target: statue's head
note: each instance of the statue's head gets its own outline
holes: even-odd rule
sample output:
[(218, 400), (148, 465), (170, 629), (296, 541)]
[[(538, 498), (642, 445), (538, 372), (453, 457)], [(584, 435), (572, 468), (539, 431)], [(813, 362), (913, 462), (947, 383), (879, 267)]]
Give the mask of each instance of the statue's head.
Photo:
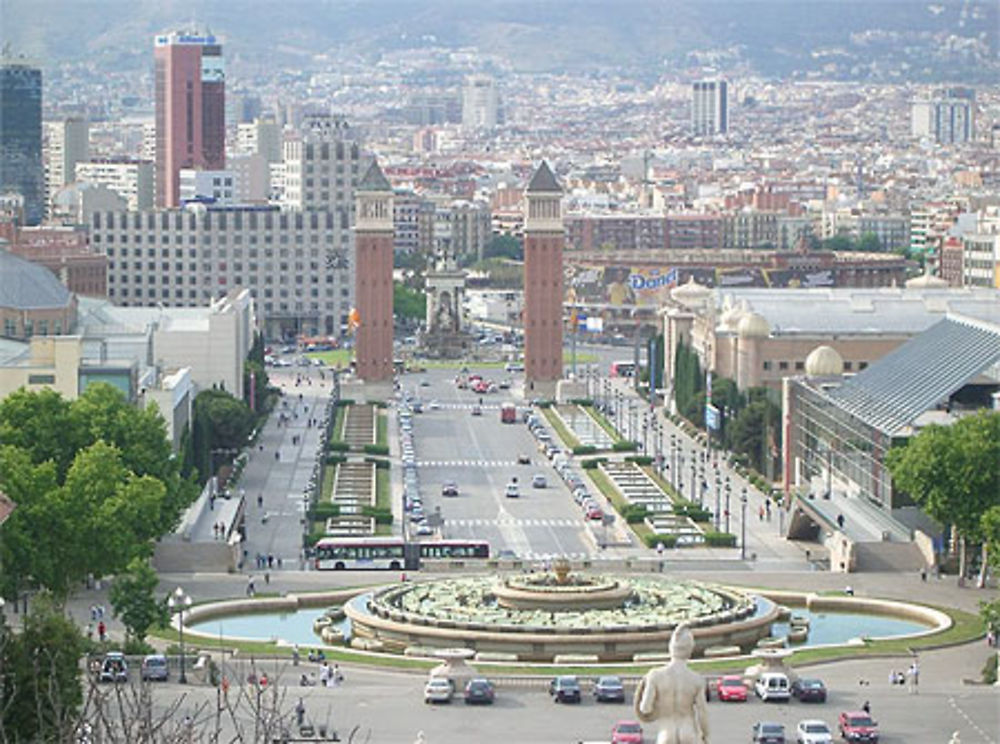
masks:
[(685, 660), (690, 659), (694, 651), (695, 641), (690, 629), (687, 624), (680, 624), (675, 629), (670, 639), (669, 649), (672, 660), (682, 659)]

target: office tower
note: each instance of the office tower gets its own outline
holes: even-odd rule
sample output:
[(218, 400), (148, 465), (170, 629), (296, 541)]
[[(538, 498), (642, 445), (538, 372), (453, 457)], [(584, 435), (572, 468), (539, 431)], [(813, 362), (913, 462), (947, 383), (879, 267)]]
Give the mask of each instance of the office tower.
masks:
[(916, 137), (926, 137), (940, 144), (958, 144), (971, 141), (974, 136), (974, 90), (962, 88), (947, 88), (938, 90), (929, 98), (915, 101), (912, 105), (911, 114), (912, 134)]
[(563, 375), (562, 311), (563, 291), (563, 274), (562, 255), (565, 238), (561, 206), (562, 190), (547, 163), (543, 161), (532, 177), (525, 192), (526, 206), (524, 229), (524, 313), (526, 396), (555, 394), (555, 384)]
[(24, 224), (36, 225), (41, 222), (44, 211), (44, 173), (42, 157), (42, 122), (41, 118), (42, 78), (41, 70), (22, 58), (3, 57), (0, 61), (0, 195), (17, 192), (23, 199)]
[(491, 77), (478, 75), (468, 77), (463, 87), (462, 106), (462, 127), (467, 130), (490, 129), (497, 127), (499, 106), (498, 95), (494, 81)]
[(726, 81), (719, 80), (695, 81), (692, 86), (692, 128), (695, 136), (710, 136), (718, 134), (725, 134), (729, 129), (728, 106), (728, 87)]
[(127, 158), (109, 158), (79, 162), (76, 166), (76, 181), (104, 186), (116, 192), (126, 199), (130, 210), (152, 209), (154, 201), (154, 166), (150, 161)]
[(360, 152), (358, 140), (346, 121), (340, 117), (318, 114), (309, 116), (304, 120), (299, 138), (284, 141), (285, 189), (283, 204), (286, 208), (306, 211), (325, 210), (336, 212), (342, 217), (344, 230), (350, 226), (349, 219), (353, 204), (353, 189), (358, 179)]
[(179, 205), (179, 171), (183, 168), (200, 168), (221, 171), (225, 166), (225, 117), (224, 72), (222, 48), (213, 36), (182, 33), (172, 33), (155, 37), (156, 162), (157, 206), (174, 207)]
[(357, 376), (365, 382), (383, 382), (393, 379), (393, 285), (392, 281), (393, 259), (393, 189), (374, 160), (356, 188), (355, 249), (356, 253), (355, 292), (356, 304), (355, 329), (356, 337), (355, 352)]
[(59, 189), (75, 180), (75, 169), (77, 164), (89, 158), (89, 123), (85, 120), (77, 118), (69, 118), (58, 121), (45, 123), (47, 139), (46, 146), (46, 172), (47, 192), (49, 202)]
[(281, 126), (273, 119), (262, 119), (258, 118), (248, 123), (240, 123), (237, 128), (237, 152), (246, 155), (260, 154), (270, 163), (281, 162), (283, 157), (283, 135)]

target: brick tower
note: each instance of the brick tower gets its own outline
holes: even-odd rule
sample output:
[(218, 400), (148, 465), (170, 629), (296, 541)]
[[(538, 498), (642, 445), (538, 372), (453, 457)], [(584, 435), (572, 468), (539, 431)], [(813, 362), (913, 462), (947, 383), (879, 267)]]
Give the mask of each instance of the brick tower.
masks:
[(561, 208), (562, 190), (547, 163), (543, 161), (532, 177), (526, 190), (525, 238), (524, 309), (526, 396), (554, 396), (556, 384), (563, 376), (562, 320), (563, 278), (562, 256), (564, 241), (564, 228)]
[(374, 160), (356, 188), (355, 255), (355, 297), (358, 322), (355, 347), (357, 377), (368, 384), (391, 381), (393, 374), (393, 226), (392, 187)]

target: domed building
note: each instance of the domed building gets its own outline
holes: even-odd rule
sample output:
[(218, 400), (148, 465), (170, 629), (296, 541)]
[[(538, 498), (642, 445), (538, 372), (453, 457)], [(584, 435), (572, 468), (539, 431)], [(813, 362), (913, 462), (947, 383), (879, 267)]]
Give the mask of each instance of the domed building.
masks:
[(46, 336), (73, 333), (77, 318), (77, 300), (74, 294), (67, 290), (55, 275), (44, 267), (6, 251), (0, 251), (0, 337), (17, 340), (26, 340), (34, 336)]
[(828, 345), (822, 345), (811, 351), (805, 361), (805, 372), (807, 377), (814, 378), (835, 377), (843, 374), (843, 359), (837, 351)]

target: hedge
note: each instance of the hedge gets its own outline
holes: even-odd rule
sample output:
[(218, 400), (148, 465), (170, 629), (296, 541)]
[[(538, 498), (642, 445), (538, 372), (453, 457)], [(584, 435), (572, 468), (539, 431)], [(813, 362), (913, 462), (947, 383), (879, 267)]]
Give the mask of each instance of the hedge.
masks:
[(377, 408), (381, 409), (385, 409), (388, 407), (388, 403), (382, 400), (381, 400), (371, 402)]
[(393, 522), (393, 517), (391, 509), (367, 505), (362, 507), (362, 515), (374, 518), (377, 525), (391, 525)]
[(622, 515), (628, 524), (634, 524), (643, 522), (647, 515), (647, 509), (645, 505), (639, 504), (629, 504), (622, 510)]
[(634, 455), (632, 456), (626, 456), (624, 459), (625, 462), (632, 462), (641, 466), (648, 466), (653, 464), (654, 460), (653, 456), (639, 455)]
[(592, 454), (596, 452), (597, 450), (596, 446), (592, 445), (580, 445), (572, 448), (572, 455), (583, 455)]
[(336, 402), (336, 406), (339, 407), (350, 406), (355, 404), (355, 401), (352, 399), (340, 399)]
[(607, 458), (600, 457), (596, 458), (592, 458), (580, 461), (581, 468), (586, 469), (596, 469), (600, 463), (607, 462)]
[(709, 531), (704, 533), (704, 541), (706, 546), (713, 547), (735, 547), (736, 543), (736, 535), (722, 532)]
[(326, 465), (335, 465), (343, 463), (347, 461), (346, 457), (342, 455), (329, 455), (326, 459)]
[(317, 504), (310, 509), (309, 514), (309, 518), (313, 520), (325, 520), (329, 518), (340, 516), (340, 508), (339, 504), (325, 502)]
[(348, 443), (344, 441), (339, 440), (335, 441), (330, 441), (328, 444), (328, 450), (335, 452), (343, 452), (348, 451), (350, 447)]
[(614, 443), (613, 446), (613, 451), (617, 452), (630, 451), (634, 451), (638, 449), (638, 443), (633, 441), (622, 440)]
[(671, 548), (675, 547), (677, 539), (675, 535), (671, 534), (663, 534), (649, 533), (644, 535), (643, 536), (643, 540), (647, 547), (652, 548), (656, 548), (658, 544), (662, 543), (665, 548)]
[(569, 403), (573, 405), (584, 406), (593, 406), (593, 400), (589, 398), (575, 398), (569, 400)]
[(387, 456), (389, 455), (389, 449), (388, 445), (372, 444), (367, 444), (363, 446), (363, 451), (368, 454)]
[(710, 510), (688, 501), (684, 501), (675, 505), (674, 510), (675, 514), (689, 518), (696, 522), (705, 522), (710, 520), (712, 516)]
[(550, 400), (542, 400), (533, 404), (537, 407), (541, 409), (551, 408), (554, 402)]
[(390, 469), (390, 463), (388, 460), (372, 457), (365, 458), (365, 462), (373, 464), (379, 469)]

